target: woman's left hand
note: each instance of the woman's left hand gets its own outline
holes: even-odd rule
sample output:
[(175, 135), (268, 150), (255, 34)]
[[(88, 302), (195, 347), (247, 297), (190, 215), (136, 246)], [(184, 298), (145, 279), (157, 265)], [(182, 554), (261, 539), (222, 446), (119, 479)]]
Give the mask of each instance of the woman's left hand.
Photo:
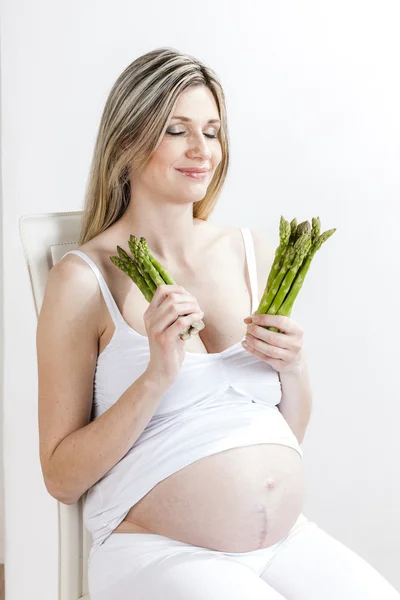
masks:
[[(303, 330), (298, 323), (288, 317), (280, 315), (259, 314), (251, 316), (253, 322), (251, 324), (249, 316), (243, 322), (249, 323), (247, 329), (248, 333), (242, 344), (247, 351), (256, 356), (273, 367), (277, 372), (282, 373), (294, 372), (298, 371), (301, 366), (303, 358), (302, 350), (303, 346)], [(264, 328), (269, 326), (278, 328), (281, 332), (274, 332)]]

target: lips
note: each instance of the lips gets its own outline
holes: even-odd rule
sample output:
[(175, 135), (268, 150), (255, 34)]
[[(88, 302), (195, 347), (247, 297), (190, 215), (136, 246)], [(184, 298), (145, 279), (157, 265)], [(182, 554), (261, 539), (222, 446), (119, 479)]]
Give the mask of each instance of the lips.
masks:
[(186, 177), (193, 180), (204, 181), (208, 179), (208, 171), (191, 171), (179, 170), (178, 168), (178, 172), (179, 172)]
[(182, 169), (177, 169), (178, 171), (186, 173), (206, 173), (210, 170), (209, 169), (193, 168), (186, 168)]
[(193, 167), (194, 168), (179, 169), (175, 169), (179, 172), (186, 177), (192, 180), (204, 181), (208, 180), (208, 173), (209, 173), (211, 169), (204, 169)]

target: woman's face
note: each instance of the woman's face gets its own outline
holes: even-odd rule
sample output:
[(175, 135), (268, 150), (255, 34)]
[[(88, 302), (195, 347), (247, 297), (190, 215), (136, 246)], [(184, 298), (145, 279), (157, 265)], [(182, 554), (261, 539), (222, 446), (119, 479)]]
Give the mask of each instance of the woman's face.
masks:
[[(218, 134), (220, 126), (218, 108), (212, 93), (205, 85), (185, 90), (179, 97), (162, 140), (141, 174), (139, 183), (149, 189), (155, 194), (173, 199), (175, 202), (186, 201), (194, 202), (203, 199), (217, 167), (222, 158), (222, 152)], [(178, 169), (192, 168), (199, 167), (209, 169), (203, 178), (194, 178), (181, 173)], [(181, 118), (185, 116), (188, 120)]]

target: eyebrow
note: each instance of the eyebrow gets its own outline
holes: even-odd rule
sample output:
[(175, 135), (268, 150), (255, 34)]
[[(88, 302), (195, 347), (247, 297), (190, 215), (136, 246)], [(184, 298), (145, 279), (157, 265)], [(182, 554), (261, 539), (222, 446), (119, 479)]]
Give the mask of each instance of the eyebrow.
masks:
[[(175, 116), (171, 118), (174, 119), (178, 119), (186, 122), (190, 122), (193, 120), (189, 118), (184, 116)], [(220, 120), (218, 119), (212, 119), (208, 120), (208, 123), (220, 123)]]

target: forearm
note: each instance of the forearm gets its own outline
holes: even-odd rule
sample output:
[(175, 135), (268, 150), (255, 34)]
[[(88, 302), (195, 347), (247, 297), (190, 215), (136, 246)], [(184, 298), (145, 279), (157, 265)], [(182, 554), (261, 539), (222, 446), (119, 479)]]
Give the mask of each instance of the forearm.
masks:
[(65, 504), (71, 504), (77, 501), (88, 489), (105, 475), (129, 450), (141, 434), (152, 417), (167, 387), (154, 381), (146, 372), (136, 380), (112, 406), (99, 417), (84, 427), (67, 436), (56, 448), (50, 460), (50, 467), (46, 483), (49, 493)]
[(280, 402), (277, 406), (283, 416), (289, 425), (301, 445), (304, 438), (306, 429), (310, 418), (312, 405), (312, 393), (309, 378), (307, 363), (304, 356), (294, 372), (285, 372), (279, 373), (282, 391), (282, 397)]

